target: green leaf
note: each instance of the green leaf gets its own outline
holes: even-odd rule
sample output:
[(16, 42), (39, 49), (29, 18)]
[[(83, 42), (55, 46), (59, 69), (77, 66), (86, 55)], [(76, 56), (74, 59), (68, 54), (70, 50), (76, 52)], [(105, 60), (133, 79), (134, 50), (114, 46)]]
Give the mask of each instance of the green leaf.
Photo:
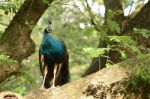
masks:
[(111, 68), (114, 63), (110, 60), (107, 60), (106, 67)]
[(136, 42), (129, 36), (108, 36), (109, 40), (111, 41), (115, 41), (121, 44), (123, 46), (121, 47), (129, 48), (134, 52), (140, 53), (140, 51), (138, 47), (137, 46)]
[(145, 38), (148, 39), (150, 36), (150, 31), (146, 29), (141, 29), (133, 28), (134, 31), (141, 35)]
[(13, 59), (10, 58), (10, 56), (4, 54), (0, 54), (0, 62), (8, 64), (12, 63), (16, 63), (17, 61)]
[(127, 59), (128, 56), (127, 55), (125, 52), (126, 51), (119, 50), (120, 54), (121, 54), (121, 58), (124, 60)]
[(49, 4), (49, 1), (47, 0), (42, 0), (43, 3), (48, 4)]
[(115, 32), (120, 33), (121, 30), (120, 29), (119, 24), (115, 21), (113, 21), (109, 19), (106, 20), (108, 26), (111, 31), (111, 32)]
[(22, 95), (26, 94), (25, 93), (25, 90), (20, 86), (18, 87), (17, 87), (13, 90), (16, 90), (14, 91)]
[(150, 85), (150, 65), (148, 66), (138, 66), (135, 68), (133, 74), (134, 72), (134, 75), (138, 78), (136, 79), (143, 80), (145, 82), (149, 83)]
[(25, 24), (31, 29), (35, 28), (34, 27), (34, 22), (32, 21), (28, 22), (30, 21), (25, 21)]
[(83, 52), (90, 55), (92, 57), (98, 57), (102, 55), (106, 52), (110, 50), (110, 48), (97, 48), (85, 47), (84, 49), (83, 47)]

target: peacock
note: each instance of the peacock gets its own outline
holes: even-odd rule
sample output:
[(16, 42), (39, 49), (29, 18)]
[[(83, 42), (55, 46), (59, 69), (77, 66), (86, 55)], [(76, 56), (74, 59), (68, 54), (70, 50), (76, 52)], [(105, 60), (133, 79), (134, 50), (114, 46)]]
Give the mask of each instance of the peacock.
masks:
[(69, 63), (69, 55), (65, 44), (63, 40), (55, 39), (57, 38), (53, 37), (51, 27), (51, 21), (47, 26), (44, 31), (43, 38), (42, 42), (39, 48), (39, 62), (40, 68), (43, 78), (43, 82), (42, 86), (47, 89), (48, 88), (52, 87), (52, 88), (59, 85), (60, 86), (69, 82), (70, 80)]

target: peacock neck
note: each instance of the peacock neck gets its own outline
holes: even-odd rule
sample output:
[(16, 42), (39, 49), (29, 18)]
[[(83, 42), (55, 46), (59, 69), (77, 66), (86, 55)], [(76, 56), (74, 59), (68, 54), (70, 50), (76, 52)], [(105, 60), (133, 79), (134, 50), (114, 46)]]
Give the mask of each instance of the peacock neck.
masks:
[(43, 38), (44, 42), (48, 42), (52, 44), (55, 44), (56, 42), (60, 42), (59, 39), (56, 38), (56, 37), (49, 33), (44, 33)]
[(53, 38), (52, 34), (48, 33), (45, 33), (45, 31), (43, 37), (48, 37)]

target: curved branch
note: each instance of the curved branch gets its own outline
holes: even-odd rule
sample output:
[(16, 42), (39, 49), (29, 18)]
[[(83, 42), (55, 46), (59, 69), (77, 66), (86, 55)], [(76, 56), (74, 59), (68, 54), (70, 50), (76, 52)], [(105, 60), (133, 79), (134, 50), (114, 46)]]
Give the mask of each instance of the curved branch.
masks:
[[(34, 27), (40, 18), (48, 7), (48, 4), (45, 3), (41, 0), (25, 0), (25, 1), (10, 23), (9, 25), (2, 36), (0, 42), (0, 52), (3, 53), (9, 54), (10, 56), (19, 61), (21, 61), (25, 58), (29, 56), (34, 52), (35, 46), (33, 41), (31, 40), (30, 35)], [(49, 0), (50, 4), (53, 0)]]
[(90, 17), (91, 24), (94, 26), (95, 30), (97, 30), (99, 32), (102, 30), (98, 27), (101, 27), (97, 25), (95, 21), (94, 16), (89, 5), (87, 0), (85, 0), (87, 7), (88, 12)]
[[(56, 88), (53, 92), (53, 94), (51, 89), (46, 90), (41, 88), (38, 89), (29, 93), (25, 96), (23, 97), (26, 99), (67, 99), (101, 99), (123, 99), (128, 97), (129, 99), (133, 99), (133, 95), (135, 95), (135, 99), (140, 95), (135, 92), (135, 91), (128, 92), (126, 89), (126, 86), (123, 84), (128, 84), (125, 82), (130, 80), (130, 77), (134, 76), (133, 75), (133, 70), (139, 66), (140, 66), (143, 64), (145, 65), (143, 66), (148, 66), (150, 63), (150, 54), (149, 54), (144, 57), (148, 60), (143, 60), (141, 64), (141, 61), (137, 58), (139, 57), (135, 57), (125, 61), (112, 66), (111, 68), (106, 68), (93, 74), (81, 79), (77, 81), (72, 82), (64, 85), (60, 87), (56, 87)], [(145, 92), (145, 93), (138, 92), (141, 94), (145, 94), (141, 96), (141, 99), (145, 99), (144, 96), (145, 95), (149, 95), (147, 94), (149, 93), (144, 90), (148, 88), (143, 89), (139, 90)]]

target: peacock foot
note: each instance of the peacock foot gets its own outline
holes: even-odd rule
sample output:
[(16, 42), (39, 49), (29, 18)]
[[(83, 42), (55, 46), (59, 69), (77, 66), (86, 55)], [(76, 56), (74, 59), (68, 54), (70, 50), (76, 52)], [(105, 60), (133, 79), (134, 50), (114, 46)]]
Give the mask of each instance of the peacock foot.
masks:
[(51, 86), (50, 91), (53, 95), (56, 94), (56, 91), (59, 90), (59, 87), (53, 86)]

